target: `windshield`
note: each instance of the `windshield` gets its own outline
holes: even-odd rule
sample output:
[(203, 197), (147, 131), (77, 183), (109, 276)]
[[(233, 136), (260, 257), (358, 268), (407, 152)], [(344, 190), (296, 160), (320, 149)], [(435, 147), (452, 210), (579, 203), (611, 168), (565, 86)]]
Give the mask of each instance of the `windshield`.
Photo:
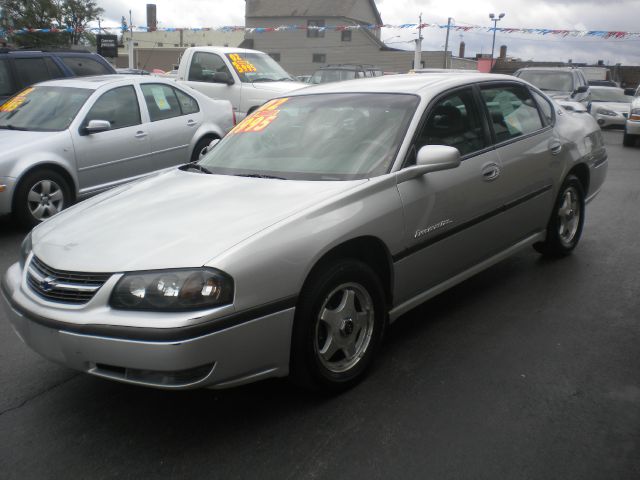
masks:
[(315, 84), (326, 83), (341, 81), (346, 80), (350, 80), (365, 76), (360, 74), (354, 70), (338, 69), (333, 70), (327, 69), (322, 69), (324, 70), (319, 70), (314, 73), (309, 83)]
[(567, 72), (541, 71), (523, 71), (519, 74), (519, 78), (527, 81), (544, 91), (562, 91), (571, 92), (574, 90), (573, 85), (573, 81), (571, 73)]
[(266, 81), (295, 81), (295, 79), (282, 68), (274, 59), (267, 55), (262, 53), (233, 53), (231, 54), (226, 54), (233, 67), (236, 71), (242, 82), (247, 83)]
[(607, 88), (605, 89), (591, 88), (591, 100), (598, 102), (610, 102), (631, 103), (633, 98), (624, 94), (624, 90), (616, 88)]
[(5, 129), (36, 131), (61, 131), (67, 129), (79, 110), (93, 91), (88, 89), (45, 86), (37, 86), (25, 89), (0, 106), (0, 128)]
[(303, 96), (273, 100), (239, 124), (212, 150), (199, 163), (214, 173), (233, 175), (267, 176), (287, 179), (318, 180), (346, 180), (368, 178), (386, 173), (394, 160), (407, 128), (419, 102), (419, 97), (406, 94), (328, 94)]

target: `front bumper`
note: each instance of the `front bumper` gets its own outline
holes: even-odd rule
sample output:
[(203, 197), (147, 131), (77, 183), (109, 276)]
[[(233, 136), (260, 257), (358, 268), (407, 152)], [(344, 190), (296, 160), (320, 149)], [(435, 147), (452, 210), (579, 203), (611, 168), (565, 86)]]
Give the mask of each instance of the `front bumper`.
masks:
[(15, 178), (9, 177), (0, 177), (0, 215), (8, 214), (11, 213), (12, 205), (12, 201), (15, 188), (16, 182)]
[[(52, 321), (42, 315), (42, 306), (37, 305), (23, 292), (22, 273), (19, 264), (13, 264), (2, 280), (0, 299), (2, 304), (17, 335), (32, 349), (48, 359), (86, 373), (128, 383), (168, 389), (223, 388), (249, 383), (264, 378), (288, 375), (290, 346), (294, 309), (288, 308), (260, 316), (244, 318), (234, 324), (220, 320), (221, 327), (215, 331), (180, 340), (154, 341), (122, 337), (123, 327), (114, 328), (115, 336), (110, 336), (110, 325), (100, 325), (91, 333), (83, 333), (81, 326)], [(136, 329), (137, 336), (143, 333), (145, 329)]]

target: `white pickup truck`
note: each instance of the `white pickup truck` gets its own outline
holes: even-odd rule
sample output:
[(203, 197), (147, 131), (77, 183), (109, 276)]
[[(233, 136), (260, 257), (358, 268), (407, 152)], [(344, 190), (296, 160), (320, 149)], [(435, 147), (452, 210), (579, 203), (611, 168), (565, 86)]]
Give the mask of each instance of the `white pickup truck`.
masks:
[(307, 86), (309, 84), (298, 82), (267, 54), (254, 50), (225, 47), (191, 47), (186, 49), (180, 61), (176, 81), (182, 82), (212, 98), (229, 100), (232, 104), (238, 121), (270, 99)]

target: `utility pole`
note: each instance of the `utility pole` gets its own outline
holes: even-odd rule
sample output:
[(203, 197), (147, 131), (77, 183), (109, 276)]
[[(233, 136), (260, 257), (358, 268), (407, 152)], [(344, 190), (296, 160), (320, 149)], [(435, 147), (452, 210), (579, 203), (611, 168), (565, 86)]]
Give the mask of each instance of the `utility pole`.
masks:
[(415, 47), (414, 62), (413, 68), (416, 69), (421, 68), (421, 43), (423, 38), (421, 33), (422, 29), (422, 13), (420, 13), (419, 18), (419, 32), (418, 37), (415, 41), (416, 43)]
[(452, 18), (450, 16), (448, 19), (447, 27), (446, 40), (444, 50), (443, 68), (446, 69), (447, 67), (447, 55), (449, 39), (450, 30)]
[(130, 18), (129, 27), (130, 35), (128, 43), (128, 66), (130, 69), (134, 69), (134, 53), (133, 30), (133, 26), (132, 21), (131, 10), (129, 10), (129, 14)]

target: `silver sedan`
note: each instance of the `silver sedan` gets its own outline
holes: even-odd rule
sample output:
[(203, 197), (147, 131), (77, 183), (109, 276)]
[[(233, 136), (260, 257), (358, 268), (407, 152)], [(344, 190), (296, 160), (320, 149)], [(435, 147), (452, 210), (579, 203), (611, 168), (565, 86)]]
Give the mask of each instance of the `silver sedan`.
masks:
[(0, 141), (3, 147), (0, 153), (0, 215), (12, 213), (24, 227), (31, 227), (52, 216), (76, 201), (158, 170), (197, 159), (212, 140), (222, 138), (233, 126), (233, 113), (229, 102), (211, 99), (187, 87), (177, 85), (171, 81), (150, 77), (109, 75), (98, 77), (84, 77), (44, 82), (24, 90), (0, 106)]
[(573, 252), (582, 234), (586, 203), (597, 195), (605, 179), (608, 163), (599, 127), (590, 115), (567, 112), (534, 87), (514, 77), (481, 74), (449, 75), (445, 73), (372, 78), (313, 87), (270, 102), (238, 125), (199, 162), (115, 189), (76, 205), (39, 226), (24, 240), (20, 261), (9, 268), (2, 281), (4, 303), (18, 336), (41, 355), (84, 372), (113, 380), (168, 389), (234, 386), (266, 378), (288, 376), (305, 387), (332, 392), (343, 390), (361, 380), (379, 351), (387, 324), (428, 299), (522, 249), (533, 246), (543, 255), (560, 258)]

